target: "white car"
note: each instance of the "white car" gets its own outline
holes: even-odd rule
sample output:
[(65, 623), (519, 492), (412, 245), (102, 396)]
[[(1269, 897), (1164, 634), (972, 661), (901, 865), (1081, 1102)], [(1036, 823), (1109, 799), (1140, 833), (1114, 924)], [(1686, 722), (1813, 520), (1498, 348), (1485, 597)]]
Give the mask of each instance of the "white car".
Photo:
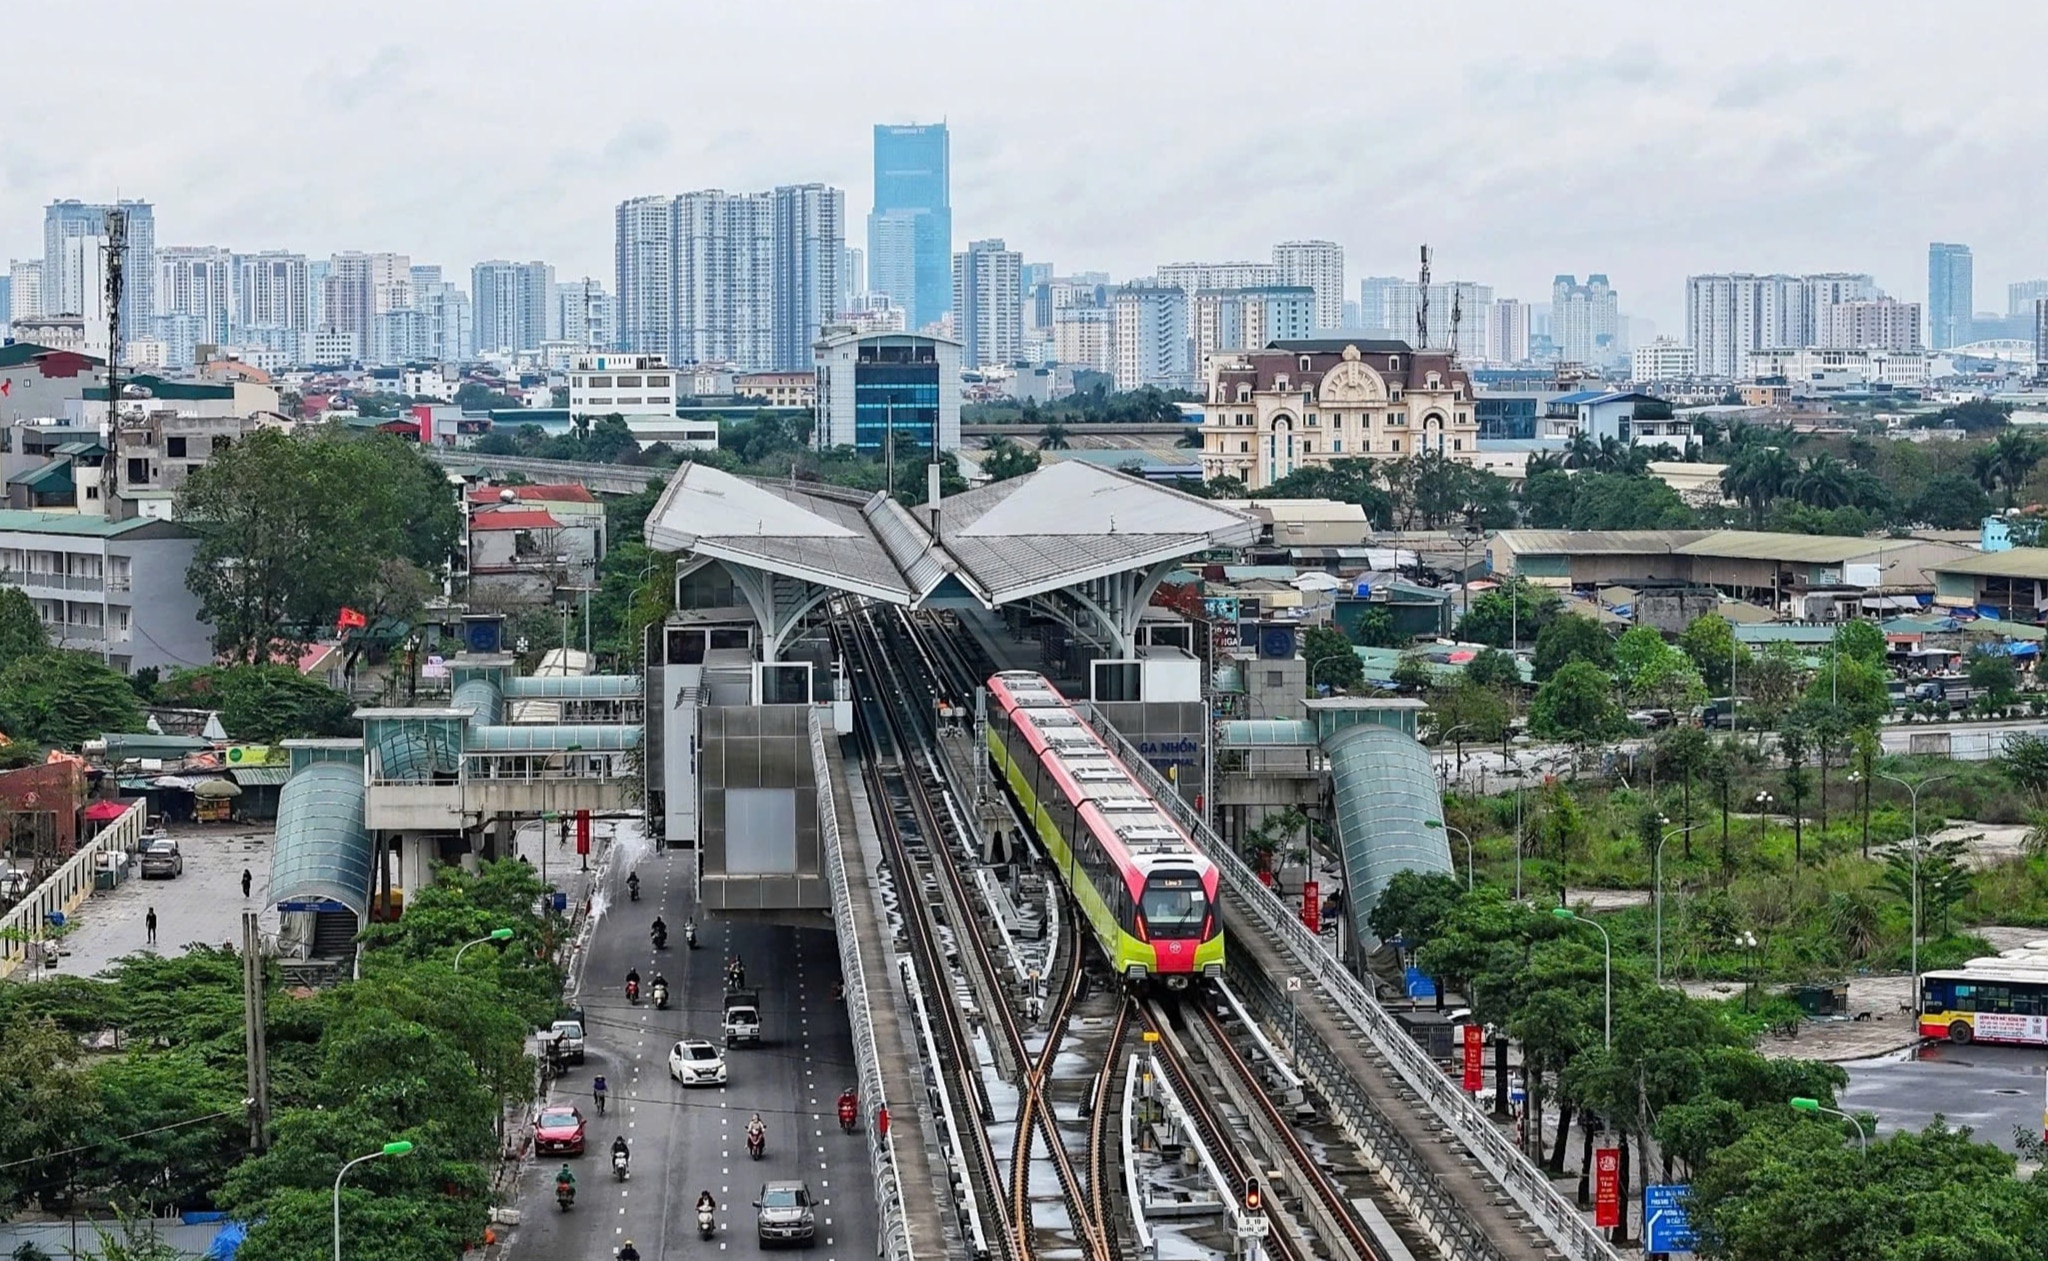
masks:
[(668, 1057), (669, 1072), (674, 1080), (685, 1086), (723, 1084), (727, 1082), (727, 1068), (720, 1050), (711, 1042), (699, 1039), (687, 1039), (676, 1042)]

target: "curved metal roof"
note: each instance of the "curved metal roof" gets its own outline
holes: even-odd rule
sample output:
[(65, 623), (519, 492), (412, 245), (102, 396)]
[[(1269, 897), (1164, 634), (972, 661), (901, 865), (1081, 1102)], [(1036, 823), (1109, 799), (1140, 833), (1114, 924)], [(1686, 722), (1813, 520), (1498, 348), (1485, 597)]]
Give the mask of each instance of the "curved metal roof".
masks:
[(1247, 720), (1228, 720), (1218, 724), (1219, 748), (1308, 746), (1318, 743), (1313, 726), (1306, 720), (1282, 719), (1251, 719)]
[(1328, 739), (1337, 833), (1346, 873), (1347, 905), (1359, 940), (1373, 939), (1366, 919), (1394, 874), (1404, 870), (1453, 872), (1448, 833), (1441, 828), (1442, 802), (1434, 767), (1424, 746), (1401, 731), (1371, 724), (1347, 728)]
[(450, 732), (430, 731), (419, 725), (380, 724), (375, 743), (380, 777), (386, 780), (425, 782), (442, 775), (452, 776), (458, 772), (460, 755), (463, 744), (459, 729), (450, 722)]
[(545, 752), (568, 752), (572, 747), (583, 752), (619, 752), (640, 746), (643, 728), (636, 725), (583, 724), (579, 725), (520, 725), (474, 726), (469, 731), (464, 750), (469, 753)]
[(485, 678), (473, 678), (464, 682), (453, 691), (450, 708), (468, 708), (474, 710), (470, 722), (479, 725), (494, 725), (503, 722), (504, 697), (497, 685)]
[(643, 682), (637, 675), (591, 675), (573, 676), (547, 675), (507, 678), (503, 687), (503, 694), (507, 700), (546, 699), (588, 700), (599, 699), (633, 699), (642, 696)]
[(339, 902), (361, 917), (367, 915), (372, 877), (372, 843), (364, 822), (366, 787), (362, 769), (338, 763), (312, 764), (291, 777), (279, 794), (269, 891), (274, 903), (319, 899)]

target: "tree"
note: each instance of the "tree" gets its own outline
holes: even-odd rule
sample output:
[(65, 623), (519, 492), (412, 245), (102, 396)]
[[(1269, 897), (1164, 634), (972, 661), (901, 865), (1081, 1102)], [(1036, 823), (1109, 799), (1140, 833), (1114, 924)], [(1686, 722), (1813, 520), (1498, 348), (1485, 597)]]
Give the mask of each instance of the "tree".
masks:
[(1336, 689), (1357, 690), (1364, 684), (1363, 666), (1349, 640), (1335, 627), (1318, 625), (1308, 628), (1303, 640), (1302, 656), (1306, 666), (1306, 681), (1312, 695), (1318, 684), (1327, 684)]
[(1849, 469), (1832, 455), (1821, 453), (1810, 458), (1793, 481), (1792, 492), (1802, 504), (1819, 509), (1838, 509), (1848, 506), (1854, 499), (1854, 490)]
[(1678, 645), (1692, 661), (1709, 691), (1716, 696), (1730, 695), (1749, 654), (1735, 640), (1732, 624), (1717, 613), (1708, 613), (1695, 618), (1680, 635)]
[(355, 704), (348, 696), (300, 674), (293, 666), (263, 664), (202, 668), (175, 672), (160, 688), (159, 699), (167, 704), (220, 710), (224, 727), (233, 739), (271, 744), (284, 739), (360, 735), (360, 724), (353, 719)]
[(1928, 479), (1904, 510), (1907, 521), (1939, 529), (1974, 529), (1993, 511), (1989, 496), (1969, 476), (1956, 472), (1945, 472)]
[(2026, 792), (2038, 803), (2048, 788), (2048, 737), (2028, 732), (2013, 732), (2006, 735), (1998, 760), (2000, 768), (2017, 787)]
[(1476, 653), (1466, 665), (1464, 677), (1477, 685), (1504, 693), (1521, 685), (1521, 673), (1518, 659), (1510, 653), (1496, 648), (1485, 648)]
[(1757, 654), (1750, 667), (1746, 683), (1741, 685), (1747, 705), (1753, 712), (1761, 728), (1768, 728), (1784, 715), (1797, 695), (1800, 672), (1797, 657), (1789, 644), (1773, 643)]
[(70, 748), (108, 733), (142, 731), (144, 722), (135, 695), (121, 674), (86, 652), (57, 651), (17, 660), (0, 673), (0, 722), (11, 737), (42, 744)]
[(13, 587), (0, 588), (0, 670), (23, 658), (41, 654), (49, 650), (47, 633), (33, 603), (21, 589)]
[(1431, 688), (1428, 694), (1430, 709), (1430, 734), (1435, 740), (1454, 739), (1461, 751), (1466, 742), (1485, 744), (1500, 741), (1506, 733), (1509, 717), (1507, 706), (1499, 692), (1476, 682), (1466, 675), (1458, 675), (1441, 685)]
[(1684, 858), (1690, 862), (1692, 855), (1691, 838), (1693, 821), (1692, 796), (1694, 780), (1707, 766), (1712, 752), (1708, 736), (1703, 728), (1689, 724), (1679, 724), (1664, 730), (1656, 739), (1654, 750), (1657, 762), (1676, 774), (1680, 783), (1682, 799), (1680, 822), (1683, 826), (1682, 845)]
[(1792, 490), (1799, 475), (1797, 463), (1783, 448), (1775, 446), (1758, 446), (1745, 449), (1731, 458), (1721, 477), (1724, 496), (1750, 507), (1753, 524), (1760, 526), (1772, 504)]
[(1613, 642), (1613, 661), (1616, 674), (1625, 687), (1632, 687), (1636, 676), (1664, 656), (1668, 650), (1661, 634), (1653, 626), (1635, 625), (1626, 630)]
[(2048, 443), (2036, 435), (2013, 430), (2005, 430), (1998, 433), (1989, 444), (1972, 454), (1972, 472), (1987, 493), (2002, 490), (2005, 507), (2010, 509), (2015, 505), (2017, 493), (2037, 465), (2048, 456)]
[(1832, 648), (1836, 654), (1857, 660), (1881, 668), (1886, 664), (1887, 644), (1883, 631), (1874, 623), (1858, 619), (1844, 622), (1833, 635)]
[(1876, 777), (1876, 765), (1881, 753), (1881, 744), (1876, 726), (1858, 726), (1851, 734), (1852, 761), (1857, 782), (1861, 822), (1861, 855), (1866, 862), (1870, 857), (1870, 831), (1871, 795)]
[(1452, 874), (1408, 869), (1396, 873), (1389, 881), (1368, 916), (1368, 927), (1382, 942), (1400, 938), (1412, 954), (1433, 941), (1465, 896), (1464, 885)]
[(981, 463), (982, 470), (993, 481), (999, 482), (1028, 474), (1039, 468), (1041, 456), (1035, 451), (1027, 451), (1008, 438), (1000, 437), (990, 443), (988, 453)]
[(1803, 804), (1808, 782), (1806, 763), (1811, 751), (1813, 734), (1806, 715), (1800, 714), (1787, 719), (1779, 731), (1779, 752), (1786, 764), (1783, 781), (1790, 804), (1795, 833), (1795, 871), (1803, 865)]
[(1997, 648), (1975, 652), (1971, 655), (1967, 672), (1970, 685), (1980, 690), (1983, 701), (1988, 708), (2000, 708), (2012, 704), (2017, 694), (2019, 682), (2018, 673), (2009, 655)]
[(1360, 615), (1352, 638), (1358, 646), (1367, 647), (1390, 648), (1400, 646), (1403, 637), (1397, 635), (1394, 629), (1391, 612), (1385, 605), (1375, 604), (1367, 607)]
[(333, 624), (338, 611), (369, 596), (383, 564), (394, 556), (435, 572), (445, 566), (462, 523), (443, 471), (409, 444), (383, 435), (359, 439), (323, 434), (300, 436), (259, 429), (193, 472), (179, 493), (178, 514), (200, 537), (186, 580), (216, 629), (216, 649), (230, 661), (265, 662), (283, 646), (307, 642)]
[(1537, 690), (1530, 707), (1530, 726), (1533, 734), (1584, 745), (1598, 741), (1614, 729), (1618, 716), (1611, 678), (1604, 669), (1590, 661), (1574, 660), (1556, 670)]
[(1067, 450), (1071, 445), (1068, 428), (1062, 421), (1055, 420), (1043, 425), (1037, 445), (1040, 450)]
[(1613, 664), (1613, 640), (1605, 628), (1591, 618), (1575, 614), (1561, 614), (1548, 623), (1537, 636), (1532, 657), (1533, 676), (1540, 683), (1548, 680), (1568, 662), (1581, 662), (1605, 669)]
[(1473, 599), (1469, 610), (1458, 624), (1458, 636), (1467, 642), (1486, 644), (1496, 648), (1515, 647), (1517, 636), (1521, 642), (1532, 642), (1559, 613), (1562, 601), (1555, 593), (1533, 586), (1520, 577), (1515, 577)]

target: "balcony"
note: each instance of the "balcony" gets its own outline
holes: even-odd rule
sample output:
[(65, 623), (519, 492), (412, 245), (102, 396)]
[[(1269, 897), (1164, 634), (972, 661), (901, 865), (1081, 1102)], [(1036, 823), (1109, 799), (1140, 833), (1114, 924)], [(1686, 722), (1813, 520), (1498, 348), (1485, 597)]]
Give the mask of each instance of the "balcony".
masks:
[[(89, 592), (97, 593), (107, 589), (102, 577), (75, 575), (44, 571), (12, 569), (0, 569), (0, 584), (17, 587), (30, 591)], [(120, 579), (121, 586), (116, 589), (126, 589), (126, 579)]]

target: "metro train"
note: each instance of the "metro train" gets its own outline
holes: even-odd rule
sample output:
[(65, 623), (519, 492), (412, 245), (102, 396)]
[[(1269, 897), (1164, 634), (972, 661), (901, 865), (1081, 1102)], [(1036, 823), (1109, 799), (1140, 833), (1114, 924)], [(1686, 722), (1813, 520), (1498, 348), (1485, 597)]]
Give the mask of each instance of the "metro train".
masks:
[(1132, 985), (1185, 989), (1195, 977), (1221, 977), (1226, 951), (1218, 910), (1219, 873), (1058, 690), (1039, 674), (1014, 670), (991, 676), (987, 750), (1009, 792), (1046, 850), (1114, 970)]

